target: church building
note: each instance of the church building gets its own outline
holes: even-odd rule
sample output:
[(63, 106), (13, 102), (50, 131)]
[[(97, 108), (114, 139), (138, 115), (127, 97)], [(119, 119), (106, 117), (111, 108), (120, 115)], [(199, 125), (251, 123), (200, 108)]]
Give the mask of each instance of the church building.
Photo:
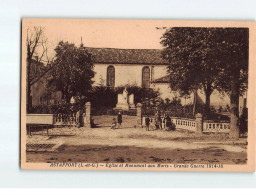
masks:
[[(168, 98), (171, 100), (177, 95), (175, 91), (170, 91), (167, 73), (168, 62), (162, 58), (160, 49), (128, 49), (106, 48), (95, 48), (87, 47), (88, 52), (92, 54), (94, 65), (95, 77), (93, 78), (94, 82), (93, 86), (102, 85), (113, 87), (123, 86), (128, 84), (131, 85), (135, 85), (140, 87), (153, 88), (154, 90), (158, 90), (162, 99)], [(33, 106), (44, 103), (46, 102), (42, 96), (46, 88), (47, 74), (43, 74), (40, 78), (34, 81), (32, 87), (32, 104)], [(222, 96), (218, 91), (214, 91), (211, 96), (211, 107), (219, 108), (221, 105), (224, 109), (230, 102), (228, 95)], [(193, 95), (188, 98), (181, 98), (181, 102), (183, 105), (188, 104), (193, 102)], [(55, 93), (52, 98), (55, 101), (61, 100), (61, 93)], [(205, 96), (203, 92), (199, 90), (198, 95), (203, 102), (205, 102)]]
[(152, 82), (156, 79), (161, 77), (166, 76), (167, 70), (167, 62), (161, 58), (161, 50), (155, 49), (125, 49), (103, 48), (88, 48), (88, 52), (92, 53), (95, 68), (93, 69), (96, 73), (94, 79), (95, 82), (94, 85), (97, 85), (104, 82), (106, 86), (116, 87), (128, 84), (134, 84), (138, 86), (148, 88), (152, 87)]

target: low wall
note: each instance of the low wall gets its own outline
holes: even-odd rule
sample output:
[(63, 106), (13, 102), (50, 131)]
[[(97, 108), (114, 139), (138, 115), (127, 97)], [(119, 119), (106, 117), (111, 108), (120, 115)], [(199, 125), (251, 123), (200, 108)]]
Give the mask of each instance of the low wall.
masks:
[(59, 126), (67, 125), (68, 126), (76, 126), (78, 118), (77, 119), (76, 113), (71, 113), (73, 114), (58, 114), (54, 115), (54, 125)]
[(43, 124), (41, 125), (45, 124), (50, 125), (54, 123), (54, 119), (53, 114), (27, 114), (26, 117), (26, 123), (29, 124)]
[(230, 123), (222, 122), (218, 123), (209, 121), (204, 121), (203, 124), (203, 132), (213, 132), (217, 133), (215, 132), (225, 133), (229, 133), (230, 129)]
[[(178, 129), (188, 130), (190, 131), (197, 132), (214, 133), (229, 133), (230, 129), (230, 124), (226, 122), (219, 122), (207, 121), (185, 118), (175, 117), (171, 117), (171, 120), (174, 125), (175, 123), (175, 128)], [(142, 127), (145, 127), (145, 120), (146, 116), (142, 116)], [(148, 116), (151, 118), (153, 125), (154, 123), (154, 116)], [(202, 126), (197, 126), (197, 123), (202, 123)], [(162, 118), (162, 121), (164, 121), (164, 117), (160, 117)], [(165, 126), (163, 122), (162, 126)], [(196, 129), (198, 128), (203, 128), (201, 129)]]
[(183, 129), (193, 131), (195, 132), (196, 130), (196, 123), (195, 119), (180, 118), (176, 117), (172, 117), (172, 119), (171, 117), (172, 121), (175, 125), (176, 129)]

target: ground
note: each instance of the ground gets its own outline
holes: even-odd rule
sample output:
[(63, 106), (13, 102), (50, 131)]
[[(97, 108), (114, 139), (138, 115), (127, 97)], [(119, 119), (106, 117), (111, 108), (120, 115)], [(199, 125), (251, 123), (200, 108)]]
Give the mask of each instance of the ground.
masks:
[(208, 163), (225, 164), (245, 164), (247, 161), (247, 151), (246, 138), (242, 138), (237, 141), (230, 140), (227, 135), (223, 134), (209, 135), (198, 135), (192, 132), (181, 130), (170, 131), (156, 130), (146, 131), (145, 128), (136, 128), (136, 117), (126, 116), (122, 117), (124, 122), (121, 129), (112, 130), (110, 127), (113, 116), (101, 116), (94, 117), (95, 123), (100, 126), (91, 129), (85, 128), (68, 127), (62, 128), (54, 128), (49, 131), (50, 136), (48, 138), (45, 132), (34, 132), (32, 137), (27, 136), (27, 162), (84, 162), (105, 163), (109, 162), (130, 163), (154, 163), (158, 162), (163, 163), (197, 163), (204, 164)]

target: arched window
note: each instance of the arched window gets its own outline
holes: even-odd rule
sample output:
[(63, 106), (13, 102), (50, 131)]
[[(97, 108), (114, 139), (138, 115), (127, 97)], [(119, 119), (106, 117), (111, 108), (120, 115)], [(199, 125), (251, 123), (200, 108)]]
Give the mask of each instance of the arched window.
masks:
[(107, 67), (107, 86), (111, 87), (115, 87), (115, 68), (111, 65)]
[(142, 87), (144, 87), (149, 88), (150, 86), (150, 68), (146, 66), (146, 68), (145, 66), (142, 70)]

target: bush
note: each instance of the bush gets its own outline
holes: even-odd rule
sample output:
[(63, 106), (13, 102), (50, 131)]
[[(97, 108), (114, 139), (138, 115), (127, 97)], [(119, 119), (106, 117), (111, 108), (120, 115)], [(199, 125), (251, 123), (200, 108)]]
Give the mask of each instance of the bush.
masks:
[[(139, 87), (135, 85), (129, 85), (125, 86), (121, 86), (114, 88), (107, 87), (103, 86), (98, 86), (93, 88), (89, 94), (88, 99), (87, 97), (86, 101), (90, 101), (92, 105), (92, 115), (96, 115), (115, 114), (115, 110), (114, 112), (113, 109), (116, 105), (117, 103), (117, 97), (120, 92), (121, 94), (126, 86), (129, 95), (130, 94), (134, 94), (134, 104), (141, 103), (142, 103), (144, 106), (146, 101), (150, 101), (155, 102), (155, 101), (159, 96), (159, 92), (153, 90), (153, 89), (149, 88), (145, 88)], [(125, 114), (132, 115), (136, 115), (136, 111), (129, 111), (125, 112)]]
[(51, 105), (42, 104), (35, 106), (32, 107), (31, 112), (31, 113), (38, 114), (56, 114), (60, 113), (64, 114), (68, 114), (76, 112), (82, 108), (80, 104), (80, 103), (71, 104), (69, 103), (63, 103), (65, 102), (58, 104), (49, 104)]
[(92, 106), (92, 115), (104, 115), (108, 113), (109, 112), (108, 110), (112, 109), (117, 103), (117, 95), (114, 89), (108, 87), (102, 86), (96, 86), (98, 87), (93, 87), (93, 88), (89, 94), (87, 101), (90, 101)]
[(167, 98), (165, 101), (162, 100), (157, 108), (160, 113), (162, 113), (162, 115), (165, 113), (169, 115), (171, 117), (175, 117), (190, 118), (194, 118), (193, 113), (193, 105), (191, 104), (187, 104), (189, 105), (182, 106), (180, 99), (179, 99), (176, 97), (171, 100)]
[(219, 113), (213, 112), (211, 112), (203, 116), (204, 120), (208, 120), (216, 122), (230, 122), (230, 117)]
[(156, 91), (151, 88), (139, 87), (135, 85), (128, 85), (124, 86), (120, 86), (115, 88), (115, 90), (116, 94), (121, 93), (122, 93), (126, 86), (129, 95), (130, 94), (134, 94), (134, 100), (135, 106), (138, 103), (142, 103), (142, 104), (146, 102), (146, 101), (150, 101), (153, 102), (159, 100), (159, 95), (160, 95), (158, 91)]

